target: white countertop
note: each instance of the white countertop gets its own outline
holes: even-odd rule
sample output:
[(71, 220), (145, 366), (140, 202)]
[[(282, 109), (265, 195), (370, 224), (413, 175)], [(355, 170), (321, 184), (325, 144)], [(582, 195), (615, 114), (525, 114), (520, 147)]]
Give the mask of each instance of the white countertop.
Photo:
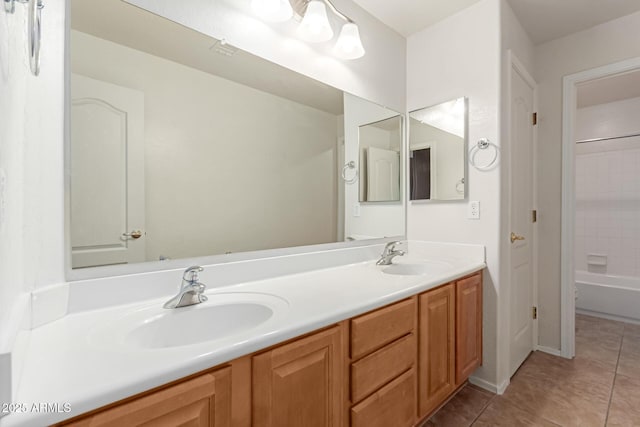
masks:
[[(39, 426), (64, 420), (270, 346), (427, 290), (484, 268), (484, 247), (475, 245), (448, 245), (441, 251), (433, 244), (410, 243), (409, 256), (396, 258), (395, 263), (416, 263), (422, 260), (443, 261), (450, 265), (441, 274), (418, 276), (393, 275), (382, 273), (374, 260), (343, 266), (256, 281), (211, 290), (206, 293), (212, 303), (220, 294), (239, 293), (260, 293), (272, 295), (286, 302), (282, 311), (260, 326), (216, 341), (172, 348), (144, 349), (129, 345), (114, 345), (107, 339), (103, 339), (105, 329), (133, 311), (153, 307), (160, 308), (167, 298), (150, 299), (129, 304), (71, 313), (58, 320), (32, 330), (29, 339), (29, 345), (15, 402), (27, 411), (13, 413), (0, 419), (0, 426)], [(60, 412), (32, 411), (34, 403), (59, 403)], [(63, 412), (64, 404), (70, 404), (71, 412)]]

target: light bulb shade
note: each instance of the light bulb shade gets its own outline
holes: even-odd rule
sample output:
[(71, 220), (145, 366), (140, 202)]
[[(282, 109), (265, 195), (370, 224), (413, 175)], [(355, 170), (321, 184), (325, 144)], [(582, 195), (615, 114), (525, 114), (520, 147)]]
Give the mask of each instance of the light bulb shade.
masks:
[(298, 28), (297, 32), (300, 37), (306, 41), (314, 43), (324, 42), (330, 40), (333, 36), (333, 31), (329, 22), (325, 5), (322, 1), (316, 0), (311, 0), (308, 4), (304, 17)]
[(358, 26), (354, 23), (345, 23), (342, 28), (334, 49), (335, 55), (343, 59), (356, 59), (364, 56), (365, 51), (360, 38)]
[(283, 22), (289, 20), (293, 15), (293, 10), (289, 1), (290, 0), (252, 0), (251, 6), (255, 13), (262, 19), (269, 22)]

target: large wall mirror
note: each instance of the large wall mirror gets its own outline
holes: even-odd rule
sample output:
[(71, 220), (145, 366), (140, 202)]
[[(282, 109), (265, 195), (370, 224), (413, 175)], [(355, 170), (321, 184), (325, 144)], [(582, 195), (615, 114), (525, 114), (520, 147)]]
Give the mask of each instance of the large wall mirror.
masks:
[(467, 102), (466, 98), (459, 98), (444, 103), (414, 111), (410, 113), (409, 163), (410, 175), (409, 181), (410, 193), (410, 200), (460, 200), (465, 198), (466, 180), (466, 167)]
[(376, 212), (370, 211), (370, 221), (359, 221), (357, 231), (344, 215), (357, 200), (340, 176), (345, 161), (358, 146), (358, 140), (349, 136), (361, 131), (362, 121), (348, 119), (358, 117), (362, 108), (385, 110), (386, 117), (396, 116), (390, 128), (402, 120), (397, 113), (331, 87), (119, 0), (88, 1), (72, 0), (70, 42), (70, 137), (68, 151), (70, 239), (72, 268), (136, 263), (339, 242), (356, 233), (371, 238), (404, 235), (404, 210), (384, 216), (386, 229), (374, 227)]

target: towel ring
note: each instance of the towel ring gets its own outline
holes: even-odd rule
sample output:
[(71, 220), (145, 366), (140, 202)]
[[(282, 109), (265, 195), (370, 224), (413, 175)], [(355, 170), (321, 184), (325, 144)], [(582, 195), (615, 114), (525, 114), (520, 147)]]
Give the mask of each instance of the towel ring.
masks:
[[(469, 151), (469, 163), (476, 169), (481, 171), (485, 171), (491, 169), (494, 165), (498, 159), (499, 155), (499, 147), (486, 138), (483, 138), (478, 141), (476, 145), (472, 147)], [(477, 165), (475, 157), (480, 151), (490, 149), (488, 148), (493, 148), (494, 152), (493, 156), (489, 162), (484, 165)]]
[(29, 62), (31, 71), (34, 76), (38, 76), (40, 69), (40, 55), (42, 28), (41, 25), (41, 12), (44, 7), (43, 0), (3, 0), (5, 13), (13, 14), (15, 11), (15, 3), (27, 4), (28, 12), (28, 42)]
[[(352, 184), (356, 182), (358, 179), (359, 172), (354, 161), (350, 161), (343, 166), (341, 175), (343, 180), (348, 184)], [(351, 178), (347, 178), (347, 170), (353, 170), (354, 172), (353, 177)]]

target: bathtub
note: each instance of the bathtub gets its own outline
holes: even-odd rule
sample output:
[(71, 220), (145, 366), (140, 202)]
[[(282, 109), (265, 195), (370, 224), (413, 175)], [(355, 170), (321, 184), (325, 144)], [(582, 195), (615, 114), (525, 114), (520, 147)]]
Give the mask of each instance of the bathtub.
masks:
[(640, 323), (640, 278), (599, 274), (582, 271), (576, 271), (575, 275), (576, 295), (576, 312), (596, 316), (634, 323)]

